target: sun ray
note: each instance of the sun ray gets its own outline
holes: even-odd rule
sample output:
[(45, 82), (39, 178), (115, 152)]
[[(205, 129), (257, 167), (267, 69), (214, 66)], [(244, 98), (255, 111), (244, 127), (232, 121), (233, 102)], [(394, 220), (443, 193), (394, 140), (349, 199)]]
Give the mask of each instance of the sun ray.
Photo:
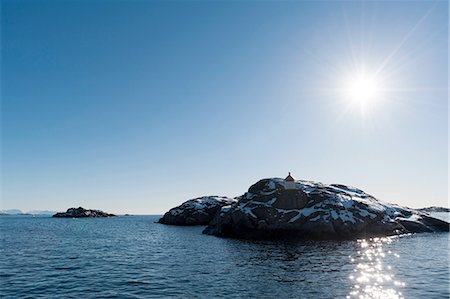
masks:
[(420, 26), (428, 17), (437, 5), (438, 1), (436, 1), (431, 7), (418, 21), (413, 27), (405, 36), (389, 55), (388, 55), (380, 65), (375, 74), (382, 72), (384, 68), (388, 65), (390, 61), (397, 53), (402, 47), (409, 39)]

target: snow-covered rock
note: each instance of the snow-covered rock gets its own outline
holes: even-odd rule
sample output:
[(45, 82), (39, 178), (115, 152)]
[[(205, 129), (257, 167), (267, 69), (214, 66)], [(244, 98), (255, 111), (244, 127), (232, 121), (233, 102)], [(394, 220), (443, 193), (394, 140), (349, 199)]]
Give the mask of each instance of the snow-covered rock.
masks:
[(231, 198), (220, 196), (205, 196), (189, 200), (165, 213), (163, 217), (158, 222), (163, 224), (178, 225), (207, 225), (211, 221), (218, 210), (225, 206), (229, 206), (237, 201)]
[(286, 190), (284, 180), (280, 178), (262, 179), (250, 187), (248, 192), (238, 198), (237, 202), (228, 207), (223, 207), (204, 231), (204, 233), (223, 237), (244, 238), (295, 238), (318, 239), (347, 239), (421, 232), (449, 231), (449, 223), (434, 218), (415, 210), (383, 202), (359, 189), (343, 185), (333, 184), (329, 185), (310, 181), (296, 181), (294, 190)]
[(113, 217), (116, 215), (107, 213), (99, 210), (95, 210), (85, 209), (81, 207), (80, 207), (78, 208), (70, 208), (65, 212), (57, 213), (52, 216), (53, 217), (66, 218), (98, 218)]

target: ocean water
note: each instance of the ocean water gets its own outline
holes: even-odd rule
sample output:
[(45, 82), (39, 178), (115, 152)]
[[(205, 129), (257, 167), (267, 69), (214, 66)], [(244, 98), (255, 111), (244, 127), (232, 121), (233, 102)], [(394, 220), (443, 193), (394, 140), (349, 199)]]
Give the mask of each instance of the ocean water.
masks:
[[(49, 217), (15, 216), (1, 216), (0, 221), (1, 229), (0, 298), (243, 298), (449, 298), (449, 233), (429, 233), (389, 238), (336, 242), (290, 242), (248, 241), (217, 238), (201, 234), (203, 227), (183, 227), (167, 226), (155, 223), (159, 216), (128, 216), (104, 219), (57, 219)], [(440, 218), (448, 219), (448, 214), (440, 214)]]

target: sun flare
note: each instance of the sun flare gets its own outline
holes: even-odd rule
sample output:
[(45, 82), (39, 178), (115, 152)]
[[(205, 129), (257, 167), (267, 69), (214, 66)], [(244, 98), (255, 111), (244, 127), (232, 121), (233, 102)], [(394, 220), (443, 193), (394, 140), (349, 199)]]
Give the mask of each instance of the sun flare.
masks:
[(372, 103), (378, 100), (381, 95), (381, 87), (379, 82), (374, 76), (370, 76), (365, 74), (360, 74), (351, 77), (348, 81), (345, 91), (346, 97), (351, 101), (358, 104), (364, 105)]

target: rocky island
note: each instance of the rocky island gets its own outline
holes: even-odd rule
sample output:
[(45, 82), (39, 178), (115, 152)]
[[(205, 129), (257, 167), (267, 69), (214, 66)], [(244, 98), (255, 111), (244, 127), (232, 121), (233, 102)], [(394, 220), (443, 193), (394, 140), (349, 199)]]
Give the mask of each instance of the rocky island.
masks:
[(222, 237), (249, 239), (274, 239), (278, 238), (311, 239), (351, 239), (425, 232), (449, 232), (449, 223), (432, 217), (420, 211), (384, 202), (357, 188), (339, 184), (325, 184), (318, 182), (294, 180), (290, 174), (287, 178), (273, 178), (263, 179), (252, 185), (246, 193), (234, 200), (222, 197), (217, 204), (215, 198), (207, 197), (190, 200), (166, 213), (158, 222), (162, 223), (180, 225), (208, 225), (202, 233)]
[(52, 216), (52, 217), (63, 218), (101, 218), (112, 217), (116, 216), (116, 215), (103, 212), (104, 211), (97, 210), (85, 209), (81, 207), (77, 207), (79, 208), (70, 208), (65, 212), (57, 213)]
[(411, 233), (449, 231), (449, 223), (434, 218), (415, 210), (383, 202), (357, 188), (336, 184), (329, 185), (310, 181), (296, 181), (289, 175), (286, 179), (276, 178), (263, 179), (250, 187), (247, 193), (238, 198), (237, 202), (231, 206), (220, 210), (203, 233), (222, 237), (243, 238), (292, 238), (315, 239), (350, 239)]
[(163, 217), (158, 222), (163, 224), (176, 225), (207, 225), (213, 219), (215, 215), (222, 207), (231, 205), (237, 201), (234, 199), (221, 196), (205, 196), (189, 200), (165, 213)]

